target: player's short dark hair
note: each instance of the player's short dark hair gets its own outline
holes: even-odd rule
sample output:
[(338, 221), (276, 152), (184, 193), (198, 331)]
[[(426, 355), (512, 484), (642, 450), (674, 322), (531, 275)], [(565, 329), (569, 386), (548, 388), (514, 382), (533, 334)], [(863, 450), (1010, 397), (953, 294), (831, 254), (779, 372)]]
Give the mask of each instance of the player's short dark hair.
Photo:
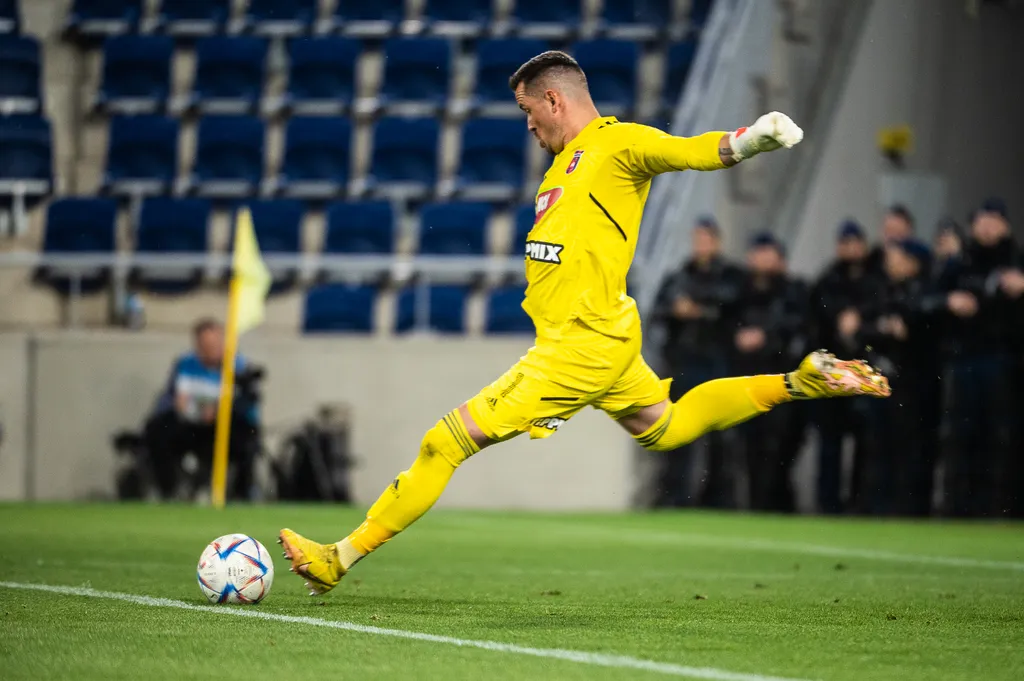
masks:
[(509, 86), (514, 92), (522, 82), (528, 88), (541, 77), (550, 74), (570, 74), (576, 77), (584, 88), (587, 88), (586, 78), (582, 69), (574, 58), (565, 52), (554, 50), (550, 50), (537, 55), (521, 65), (509, 79)]
[(217, 320), (211, 317), (204, 317), (195, 322), (192, 328), (193, 336), (196, 340), (204, 333), (211, 330), (220, 330), (222, 327), (221, 323)]

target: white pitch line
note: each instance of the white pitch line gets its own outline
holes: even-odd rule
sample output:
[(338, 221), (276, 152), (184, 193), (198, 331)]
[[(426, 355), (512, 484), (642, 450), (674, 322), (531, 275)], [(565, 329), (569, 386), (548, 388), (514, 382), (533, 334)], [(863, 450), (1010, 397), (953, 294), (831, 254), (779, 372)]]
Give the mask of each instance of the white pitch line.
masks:
[(695, 667), (647, 660), (625, 656), (550, 648), (536, 648), (492, 641), (464, 639), (418, 632), (369, 626), (349, 622), (270, 613), (248, 607), (233, 607), (198, 605), (179, 600), (97, 590), (90, 588), (0, 581), (0, 588), (45, 592), (64, 595), (123, 601), (145, 606), (169, 608), (295, 624), (331, 628), (365, 634), (398, 638), (542, 658), (553, 659), (602, 667), (640, 670), (678, 677), (719, 681), (805, 681), (797, 679), (736, 672), (710, 667)]

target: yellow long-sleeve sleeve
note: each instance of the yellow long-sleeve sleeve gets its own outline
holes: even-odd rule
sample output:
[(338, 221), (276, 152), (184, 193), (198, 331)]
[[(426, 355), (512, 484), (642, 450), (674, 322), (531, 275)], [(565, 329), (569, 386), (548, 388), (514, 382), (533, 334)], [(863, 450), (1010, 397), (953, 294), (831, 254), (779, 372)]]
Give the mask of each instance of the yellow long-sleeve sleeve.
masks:
[(686, 170), (715, 170), (725, 168), (719, 153), (719, 143), (725, 132), (719, 131), (708, 132), (694, 137), (680, 137), (671, 135), (652, 127), (640, 125), (634, 125), (635, 134), (631, 135), (630, 143), (625, 155), (628, 170), (638, 176), (651, 176), (667, 172)]

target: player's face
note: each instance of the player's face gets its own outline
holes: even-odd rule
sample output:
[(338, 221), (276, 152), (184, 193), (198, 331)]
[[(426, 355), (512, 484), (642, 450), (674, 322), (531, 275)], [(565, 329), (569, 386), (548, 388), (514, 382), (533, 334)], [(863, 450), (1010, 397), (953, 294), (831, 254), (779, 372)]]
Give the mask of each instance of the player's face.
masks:
[(515, 96), (520, 109), (526, 113), (528, 130), (535, 137), (542, 149), (547, 150), (553, 157), (562, 151), (562, 144), (558, 114), (557, 96), (549, 90), (541, 96), (527, 93), (525, 83), (520, 83), (516, 90)]
[(211, 328), (203, 331), (196, 339), (196, 353), (203, 364), (207, 366), (215, 367), (219, 367), (223, 358), (224, 346), (223, 331), (219, 328)]

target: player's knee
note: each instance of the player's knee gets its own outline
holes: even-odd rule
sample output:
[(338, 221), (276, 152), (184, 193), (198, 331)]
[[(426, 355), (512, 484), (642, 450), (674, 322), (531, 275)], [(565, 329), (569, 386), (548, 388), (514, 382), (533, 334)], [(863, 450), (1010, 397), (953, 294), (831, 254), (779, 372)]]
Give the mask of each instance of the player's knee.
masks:
[(448, 414), (434, 425), (425, 435), (421, 443), (420, 456), (434, 457), (439, 456), (446, 460), (453, 467), (457, 467), (479, 449), (471, 439), (456, 410)]
[(661, 417), (648, 429), (642, 433), (633, 436), (637, 443), (646, 449), (652, 451), (665, 452), (672, 451), (692, 442), (703, 434), (685, 414), (678, 403), (671, 403)]

